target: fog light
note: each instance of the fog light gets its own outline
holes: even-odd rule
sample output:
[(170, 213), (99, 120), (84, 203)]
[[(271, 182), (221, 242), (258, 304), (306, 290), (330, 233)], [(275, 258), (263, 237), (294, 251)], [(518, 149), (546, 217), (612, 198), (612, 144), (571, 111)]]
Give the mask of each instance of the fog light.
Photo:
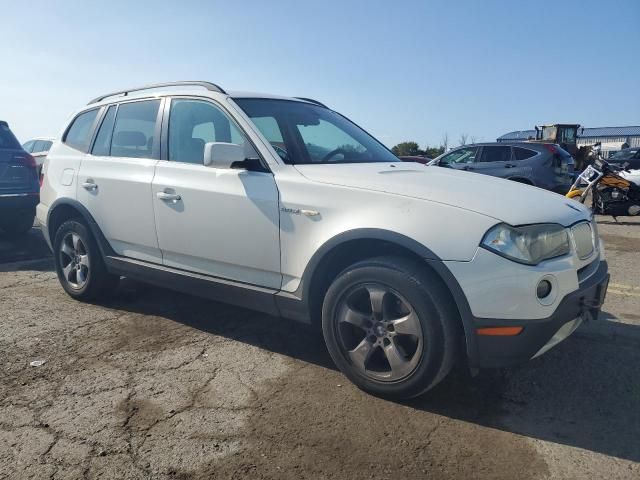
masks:
[(539, 299), (543, 299), (547, 297), (551, 293), (552, 287), (551, 283), (547, 280), (543, 280), (541, 281), (540, 281), (537, 287), (537, 296)]

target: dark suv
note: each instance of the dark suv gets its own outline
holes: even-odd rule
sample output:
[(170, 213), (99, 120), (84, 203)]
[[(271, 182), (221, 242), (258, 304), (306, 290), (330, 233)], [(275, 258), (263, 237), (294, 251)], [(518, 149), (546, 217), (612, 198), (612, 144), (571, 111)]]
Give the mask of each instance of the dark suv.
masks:
[(429, 165), (434, 165), (470, 171), (503, 178), (535, 186), (563, 194), (567, 192), (572, 184), (574, 171), (574, 158), (557, 144), (545, 143), (515, 142), (511, 143), (502, 142), (500, 143), (485, 143), (462, 146), (452, 150), (434, 159)]
[(36, 161), (31, 155), (24, 150), (9, 128), (7, 122), (0, 120), (0, 229), (10, 235), (17, 235), (27, 232), (33, 225), (35, 214), (35, 208), (39, 201), (39, 184)]
[(632, 169), (640, 169), (640, 150), (639, 146), (634, 148), (630, 148), (624, 149), (610, 156), (607, 160), (607, 162), (618, 167), (622, 167), (627, 164), (627, 168)]

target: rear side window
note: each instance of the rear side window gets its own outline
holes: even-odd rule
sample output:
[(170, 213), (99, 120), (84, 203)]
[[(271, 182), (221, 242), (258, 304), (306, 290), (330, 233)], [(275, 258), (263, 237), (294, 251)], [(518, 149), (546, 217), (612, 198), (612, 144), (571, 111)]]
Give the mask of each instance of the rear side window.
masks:
[(93, 109), (77, 116), (68, 130), (63, 142), (72, 147), (82, 151), (86, 151), (89, 145), (92, 131), (92, 127), (95, 121), (99, 109)]
[(33, 147), (32, 152), (37, 153), (43, 152), (47, 152), (49, 151), (52, 144), (52, 141), (40, 140), (36, 141)]
[(511, 156), (511, 147), (507, 146), (483, 146), (480, 162), (505, 162), (510, 160)]
[(533, 157), (533, 156), (537, 155), (537, 152), (527, 149), (519, 147), (515, 147), (513, 148), (515, 159), (518, 160), (522, 160)]
[(137, 158), (152, 158), (153, 145), (158, 140), (154, 138), (160, 100), (151, 100), (121, 104), (117, 111), (111, 142), (110, 156)]
[(115, 122), (116, 106), (112, 104), (109, 108), (98, 131), (92, 151), (92, 155), (105, 156), (109, 156), (110, 154), (111, 142), (114, 124)]

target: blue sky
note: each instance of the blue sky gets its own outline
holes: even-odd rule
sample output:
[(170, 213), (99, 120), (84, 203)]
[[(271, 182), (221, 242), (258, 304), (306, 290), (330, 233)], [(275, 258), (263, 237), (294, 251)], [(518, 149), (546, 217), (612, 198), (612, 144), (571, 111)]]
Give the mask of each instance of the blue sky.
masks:
[(430, 145), (438, 144), (446, 131), (451, 146), (457, 144), (461, 132), (487, 142), (510, 130), (532, 128), (535, 123), (576, 122), (590, 127), (640, 124), (640, 0), (616, 1), (363, 1), (187, 1), (30, 1), (0, 0), (0, 119), (7, 120), (21, 141), (40, 135), (58, 135), (68, 116), (94, 96), (122, 88), (161, 81), (201, 79), (213, 81), (228, 89), (256, 91), (316, 98), (353, 119), (389, 146), (407, 139)]

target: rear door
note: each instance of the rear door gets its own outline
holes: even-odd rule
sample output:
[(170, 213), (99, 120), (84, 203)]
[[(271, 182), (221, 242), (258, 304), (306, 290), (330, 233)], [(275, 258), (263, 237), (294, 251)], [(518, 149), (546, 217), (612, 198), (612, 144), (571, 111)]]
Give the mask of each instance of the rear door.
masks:
[(157, 241), (151, 193), (151, 184), (160, 149), (159, 143), (161, 99), (153, 99), (128, 102), (110, 106), (105, 111), (91, 150), (82, 161), (78, 177), (77, 198), (90, 212), (113, 249), (120, 255), (161, 264), (163, 259)]
[(39, 189), (37, 176), (32, 157), (24, 150), (9, 128), (7, 122), (0, 122), (0, 196), (11, 196), (30, 193), (37, 193)]
[(503, 178), (507, 178), (515, 176), (515, 170), (517, 166), (516, 162), (513, 160), (511, 146), (507, 145), (484, 145), (481, 149), (480, 155), (473, 168), (475, 172)]

